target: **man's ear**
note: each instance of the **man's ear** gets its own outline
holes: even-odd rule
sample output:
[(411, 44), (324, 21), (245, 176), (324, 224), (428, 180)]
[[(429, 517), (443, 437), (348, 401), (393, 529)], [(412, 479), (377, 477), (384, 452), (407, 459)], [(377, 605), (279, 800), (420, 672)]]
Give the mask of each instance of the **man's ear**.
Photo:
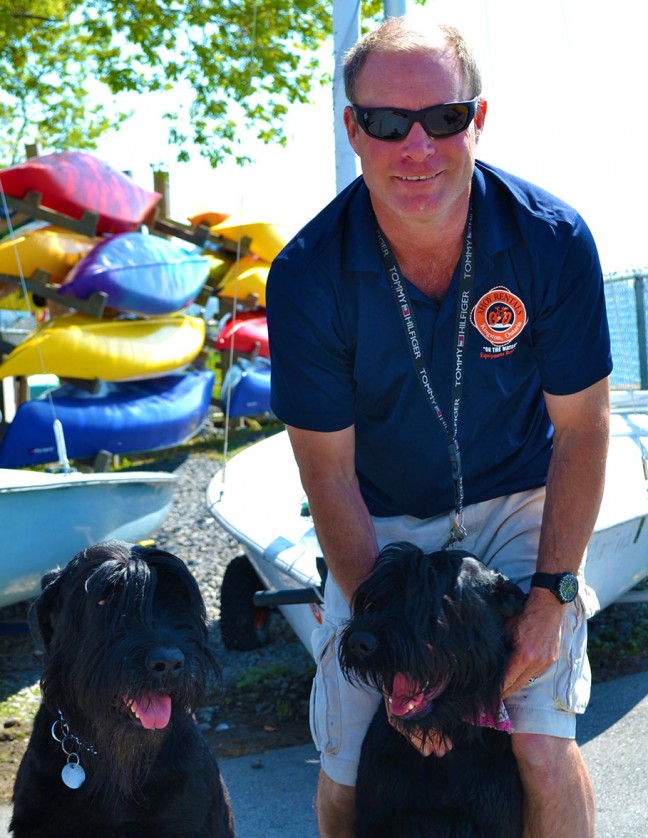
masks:
[(344, 110), (343, 116), (349, 142), (356, 154), (359, 155), (358, 144), (358, 136), (360, 129), (358, 125), (352, 107), (347, 105)]
[(479, 98), (476, 114), (474, 119), (475, 131), (475, 141), (478, 143), (485, 124), (487, 109), (487, 100)]

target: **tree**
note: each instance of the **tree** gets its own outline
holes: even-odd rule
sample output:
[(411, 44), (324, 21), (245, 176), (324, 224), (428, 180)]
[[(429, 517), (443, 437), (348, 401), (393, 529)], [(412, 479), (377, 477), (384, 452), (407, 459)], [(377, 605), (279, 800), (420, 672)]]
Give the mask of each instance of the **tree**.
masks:
[[(127, 118), (112, 105), (97, 104), (88, 87), (97, 84), (111, 94), (133, 91), (142, 94), (179, 87), (187, 92), (187, 103), (181, 113), (167, 113), (170, 141), (178, 147), (178, 160), (189, 159), (185, 146), (191, 140), (214, 166), (231, 153), (242, 163), (245, 159), (238, 151), (241, 126), (253, 127), (261, 141), (285, 144), (281, 121), (291, 103), (308, 102), (313, 84), (326, 81), (313, 53), (332, 31), (331, 0), (48, 0), (0, 0), (0, 136), (0, 158), (10, 162), (22, 156), (22, 145), (28, 137), (50, 150), (94, 148), (97, 136)], [(363, 5), (369, 16), (381, 13), (381, 0), (370, 0)]]

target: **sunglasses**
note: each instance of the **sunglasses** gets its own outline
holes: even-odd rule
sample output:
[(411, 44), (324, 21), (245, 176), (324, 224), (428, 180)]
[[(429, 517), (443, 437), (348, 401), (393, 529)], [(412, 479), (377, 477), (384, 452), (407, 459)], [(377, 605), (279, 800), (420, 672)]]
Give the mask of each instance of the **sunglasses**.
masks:
[(420, 123), (428, 136), (435, 139), (450, 137), (466, 130), (476, 115), (479, 96), (469, 101), (440, 104), (416, 111), (386, 107), (362, 107), (358, 105), (352, 105), (356, 119), (367, 135), (375, 139), (387, 141), (399, 141), (406, 137), (414, 123)]

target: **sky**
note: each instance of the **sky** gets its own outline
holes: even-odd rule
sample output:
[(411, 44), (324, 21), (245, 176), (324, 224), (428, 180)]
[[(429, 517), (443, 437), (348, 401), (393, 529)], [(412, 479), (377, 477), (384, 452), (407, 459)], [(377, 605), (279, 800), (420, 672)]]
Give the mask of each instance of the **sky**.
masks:
[[(648, 111), (644, 98), (648, 72), (645, 54), (645, 11), (636, 0), (429, 0), (421, 12), (408, 0), (407, 9), (458, 25), (474, 48), (482, 67), (489, 116), (477, 151), (480, 158), (542, 186), (572, 204), (581, 213), (595, 235), (605, 273), (648, 267), (647, 213), (648, 175), (645, 146), (648, 135)], [(195, 154), (189, 164), (175, 163), (175, 150), (167, 145), (162, 113), (169, 100), (144, 95), (122, 103), (137, 112), (121, 130), (105, 136), (95, 154), (116, 168), (130, 171), (141, 186), (152, 188), (152, 165), (161, 164), (170, 172), (170, 215), (180, 222), (202, 209), (233, 213), (245, 219), (285, 223), (299, 228), (336, 194), (333, 103), (331, 87), (314, 90), (311, 104), (293, 106), (286, 120), (287, 148), (265, 146), (242, 133), (242, 147), (255, 161), (240, 168), (231, 160), (213, 170)], [(333, 44), (329, 41), (319, 52), (324, 68), (333, 73)]]

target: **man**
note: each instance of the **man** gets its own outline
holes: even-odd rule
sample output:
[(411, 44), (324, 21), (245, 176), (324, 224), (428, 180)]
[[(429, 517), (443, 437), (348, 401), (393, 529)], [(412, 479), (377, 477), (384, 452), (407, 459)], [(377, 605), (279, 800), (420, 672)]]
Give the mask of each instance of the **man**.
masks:
[[(468, 549), (530, 591), (516, 630), (516, 648), (507, 673), (504, 696), (513, 727), (512, 741), (525, 791), (525, 837), (594, 836), (594, 808), (592, 784), (575, 740), (575, 713), (584, 711), (589, 695), (585, 621), (592, 599), (582, 576), (584, 556), (601, 501), (608, 436), (608, 384), (611, 362), (600, 265), (589, 230), (576, 212), (546, 192), (474, 159), (486, 114), (479, 69), (458, 31), (443, 26), (423, 33), (402, 18), (388, 20), (351, 50), (345, 61), (346, 129), (364, 172), (291, 242), (274, 262), (267, 289), (273, 372), (273, 410), (286, 423), (329, 573), (325, 602), (325, 626), (312, 636), (318, 667), (312, 694), (313, 735), (323, 758), (316, 806), (321, 836), (352, 836), (355, 773), (363, 735), (381, 697), (346, 683), (337, 670), (336, 629), (348, 616), (348, 604), (384, 543), (404, 539), (430, 551), (454, 545)], [(410, 739), (425, 754), (443, 752), (443, 744)]]

